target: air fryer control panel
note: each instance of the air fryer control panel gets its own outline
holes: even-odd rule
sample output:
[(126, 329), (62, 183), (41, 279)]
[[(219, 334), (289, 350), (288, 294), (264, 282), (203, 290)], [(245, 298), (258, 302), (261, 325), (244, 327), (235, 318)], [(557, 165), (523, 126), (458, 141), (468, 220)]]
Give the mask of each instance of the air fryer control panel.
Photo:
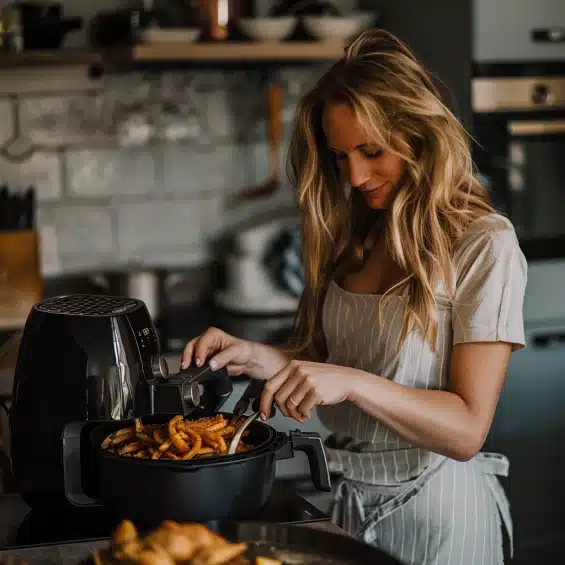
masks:
[(152, 320), (146, 308), (139, 308), (132, 312), (128, 313), (128, 319), (144, 366), (148, 363), (151, 358), (160, 353), (160, 346), (158, 337)]

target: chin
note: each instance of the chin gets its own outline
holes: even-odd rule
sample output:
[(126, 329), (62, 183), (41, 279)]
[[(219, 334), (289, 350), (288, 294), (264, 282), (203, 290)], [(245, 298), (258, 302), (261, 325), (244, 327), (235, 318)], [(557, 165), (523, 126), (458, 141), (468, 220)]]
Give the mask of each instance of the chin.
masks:
[(368, 205), (371, 209), (376, 210), (385, 210), (389, 208), (388, 204), (384, 202), (377, 202), (375, 203), (368, 203)]
[(369, 200), (366, 200), (366, 205), (367, 203), (368, 207), (374, 210), (385, 210), (389, 208), (389, 204), (388, 199), (373, 199)]

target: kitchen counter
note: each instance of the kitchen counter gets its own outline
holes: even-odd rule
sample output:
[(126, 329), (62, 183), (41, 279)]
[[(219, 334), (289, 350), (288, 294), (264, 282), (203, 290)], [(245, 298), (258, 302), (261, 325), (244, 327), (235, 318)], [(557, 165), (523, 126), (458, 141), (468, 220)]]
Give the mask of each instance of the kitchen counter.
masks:
[[(0, 563), (10, 563), (14, 565), (24, 561), (29, 565), (75, 565), (87, 557), (95, 550), (104, 547), (108, 541), (106, 537), (94, 537), (85, 541), (78, 540), (67, 543), (53, 543), (31, 546), (7, 548), (3, 550), (2, 547), (9, 545), (9, 541), (16, 533), (20, 525), (28, 513), (30, 509), (18, 495), (2, 495), (0, 499)], [(315, 529), (339, 535), (348, 535), (344, 531), (328, 520), (303, 523), (295, 527)], [(290, 481), (285, 488), (294, 488)], [(54, 520), (59, 519), (54, 516)]]

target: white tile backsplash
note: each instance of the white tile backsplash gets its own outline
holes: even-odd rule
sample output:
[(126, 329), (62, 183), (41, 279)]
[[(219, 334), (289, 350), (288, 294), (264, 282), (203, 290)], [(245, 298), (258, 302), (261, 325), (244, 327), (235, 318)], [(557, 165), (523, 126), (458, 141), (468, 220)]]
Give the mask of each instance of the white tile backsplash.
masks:
[[(248, 181), (249, 185), (256, 185), (265, 182), (269, 177), (269, 165), (268, 161), (269, 155), (269, 149), (267, 143), (263, 142), (259, 142), (251, 144), (245, 148), (246, 152), (246, 169), (248, 177)], [(287, 165), (286, 160), (288, 152), (288, 144), (284, 139), (281, 143), (279, 155), (279, 175), (281, 183), (287, 182)]]
[[(202, 91), (213, 91), (226, 88), (227, 84), (227, 79), (226, 74), (224, 71), (216, 69), (204, 69), (199, 72), (191, 76), (187, 84), (190, 84), (190, 87)], [(179, 81), (178, 77), (171, 78), (169, 77), (165, 77), (165, 81), (169, 81), (173, 80), (177, 82)]]
[(63, 204), (56, 207), (40, 210), (40, 224), (45, 225), (54, 225), (56, 230), (59, 249), (61, 256), (73, 254), (88, 254), (92, 253), (107, 254), (114, 252), (114, 231), (112, 219), (112, 211), (109, 206), (91, 204), (87, 205), (71, 204)]
[(155, 186), (155, 162), (153, 153), (147, 149), (93, 149), (91, 150), (72, 150), (67, 152), (66, 161), (67, 184), (71, 194), (80, 197), (126, 196), (151, 194)]
[(201, 96), (205, 102), (207, 122), (213, 135), (219, 137), (236, 137), (239, 131), (240, 118), (236, 115), (237, 109), (233, 107), (234, 102), (234, 98), (231, 93), (225, 90), (218, 90)]
[(56, 152), (35, 152), (28, 160), (21, 164), (5, 160), (0, 162), (0, 167), (4, 181), (13, 188), (26, 189), (30, 186), (35, 186), (37, 195), (39, 202), (51, 202), (59, 200), (63, 191), (62, 168), (60, 155)]
[[(0, 160), (0, 180), (16, 186), (36, 185), (39, 200), (38, 221), (56, 243), (58, 260), (51, 257), (45, 266), (46, 273), (72, 272), (120, 266), (137, 259), (151, 265), (166, 267), (194, 266), (208, 261), (211, 241), (228, 225), (232, 227), (262, 211), (276, 209), (288, 200), (288, 186), (270, 202), (253, 202), (236, 210), (226, 210), (227, 197), (267, 180), (267, 85), (260, 70), (209, 69), (107, 74), (100, 80), (89, 79), (85, 68), (71, 67), (66, 69), (22, 69), (17, 73), (0, 71), (0, 143), (11, 136), (10, 96), (14, 96), (13, 111), (19, 114), (23, 134), (32, 140), (36, 150), (28, 160), (19, 163)], [(134, 126), (145, 123), (152, 134), (136, 146), (125, 146), (119, 134), (127, 123)], [(312, 80), (318, 65), (296, 72), (284, 71), (287, 83), (298, 84)], [(285, 94), (285, 122), (289, 119), (295, 96)]]
[[(183, 269), (208, 264), (211, 259), (211, 254), (209, 249), (200, 243), (193, 246), (187, 246), (179, 249), (169, 248), (166, 251), (162, 250), (145, 250), (137, 252), (133, 256), (133, 260), (154, 268), (167, 269), (175, 269), (182, 265)], [(128, 253), (127, 258), (131, 260), (132, 254)]]
[(107, 130), (110, 123), (106, 116), (102, 113), (104, 109), (99, 102), (100, 98), (83, 94), (77, 95), (61, 95), (45, 97), (35, 96), (23, 98), (19, 104), (19, 113), (22, 132), (36, 145), (47, 146), (59, 146), (78, 143), (90, 143), (95, 138), (103, 140), (110, 137), (111, 132)]
[(224, 195), (235, 189), (239, 189), (245, 182), (245, 168), (244, 149), (240, 146), (233, 144), (218, 145), (205, 148), (200, 148), (190, 145), (178, 145), (168, 144), (163, 146), (163, 179), (162, 192), (186, 195), (197, 195), (207, 191), (217, 195)]
[(207, 209), (211, 203), (192, 199), (161, 202), (144, 202), (119, 205), (118, 211), (118, 245), (120, 257), (125, 261), (129, 258), (142, 259), (145, 252), (149, 251), (180, 250), (205, 244), (210, 232), (210, 213)]
[(101, 270), (112, 270), (120, 267), (121, 263), (113, 252), (100, 253), (96, 252), (82, 253), (74, 252), (60, 255), (61, 272), (69, 274), (89, 272), (95, 272)]
[(330, 65), (324, 63), (310, 66), (290, 67), (279, 69), (277, 72), (277, 78), (285, 92), (285, 99), (291, 99), (295, 101), (306, 93), (307, 90), (314, 86), (321, 75)]

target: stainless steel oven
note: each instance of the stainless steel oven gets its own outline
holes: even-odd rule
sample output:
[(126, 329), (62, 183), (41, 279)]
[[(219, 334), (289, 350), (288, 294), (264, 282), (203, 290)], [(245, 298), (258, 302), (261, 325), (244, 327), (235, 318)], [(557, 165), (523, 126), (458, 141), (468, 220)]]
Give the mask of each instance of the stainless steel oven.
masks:
[(474, 158), (479, 173), (489, 188), (495, 204), (499, 210), (508, 215), (515, 227), (528, 260), (565, 258), (565, 69), (537, 69), (537, 74), (523, 74), (526, 68), (518, 66), (522, 75), (494, 74), (474, 77), (472, 83), (473, 133), (476, 141)]

